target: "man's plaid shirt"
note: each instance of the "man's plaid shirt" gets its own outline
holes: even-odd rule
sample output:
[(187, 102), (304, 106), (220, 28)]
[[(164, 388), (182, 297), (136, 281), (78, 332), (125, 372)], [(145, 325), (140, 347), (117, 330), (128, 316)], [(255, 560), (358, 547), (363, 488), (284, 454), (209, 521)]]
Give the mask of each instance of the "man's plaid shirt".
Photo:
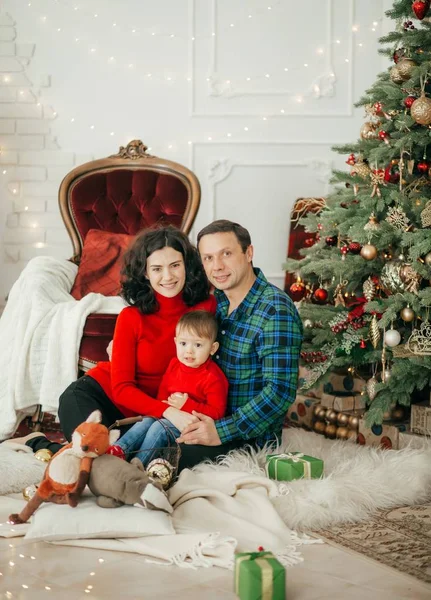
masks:
[(300, 349), (302, 340), (302, 323), (293, 302), (285, 293), (267, 281), (260, 269), (254, 269), (257, 278), (246, 297), (238, 307), (228, 316), (229, 301), (223, 291), (215, 290), (219, 328), (218, 340), (221, 346), (215, 358), (229, 381), (228, 406), (227, 416), (216, 421), (216, 426), (221, 442), (225, 443), (235, 439), (255, 440), (260, 447), (270, 441), (275, 441), (276, 436), (281, 439), (282, 424), (289, 406), (294, 400), (296, 395)]

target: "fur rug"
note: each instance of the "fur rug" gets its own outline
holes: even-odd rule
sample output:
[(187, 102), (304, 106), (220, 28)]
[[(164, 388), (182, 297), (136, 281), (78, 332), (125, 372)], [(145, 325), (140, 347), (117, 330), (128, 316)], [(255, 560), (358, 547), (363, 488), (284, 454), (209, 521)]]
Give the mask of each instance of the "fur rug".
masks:
[[(293, 530), (306, 531), (323, 529), (337, 524), (361, 521), (377, 510), (424, 503), (431, 500), (431, 441), (425, 450), (407, 448), (400, 450), (381, 450), (348, 442), (327, 440), (322, 435), (291, 428), (283, 431), (283, 443), (278, 451), (297, 451), (323, 459), (325, 464), (324, 478), (317, 480), (299, 480), (286, 484), (279, 484), (280, 495), (271, 499), (287, 526)], [(39, 482), (47, 465), (35, 459), (30, 449), (26, 452), (20, 452), (0, 443), (0, 494), (19, 492), (26, 486)], [(195, 468), (198, 472), (209, 470), (232, 470), (263, 475), (266, 451), (257, 452), (232, 451), (217, 464), (205, 463)], [(24, 446), (16, 444), (21, 451)]]
[[(400, 450), (381, 450), (348, 442), (327, 440), (322, 435), (291, 428), (283, 431), (283, 442), (278, 451), (297, 451), (325, 460), (324, 478), (316, 480), (299, 480), (286, 484), (280, 484), (280, 495), (272, 499), (274, 505), (288, 527), (294, 530), (303, 531), (317, 530), (337, 524), (361, 521), (377, 510), (424, 503), (431, 498), (431, 441), (425, 450), (407, 448)], [(196, 470), (222, 470), (227, 469), (264, 474), (265, 450), (250, 453), (236, 450), (231, 452), (217, 464), (207, 463), (197, 466)]]
[(43, 475), (46, 468), (46, 463), (40, 461), (35, 458), (32, 449), (22, 444), (8, 442), (8, 444), (0, 444), (0, 495), (20, 492), (26, 487), (30, 485), (39, 483)]

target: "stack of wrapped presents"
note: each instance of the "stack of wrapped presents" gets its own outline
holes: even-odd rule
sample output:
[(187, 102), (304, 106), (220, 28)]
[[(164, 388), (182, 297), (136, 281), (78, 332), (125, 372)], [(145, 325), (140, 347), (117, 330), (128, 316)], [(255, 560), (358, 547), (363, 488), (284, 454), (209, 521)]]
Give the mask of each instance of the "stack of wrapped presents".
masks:
[[(369, 426), (364, 417), (366, 409), (365, 397), (363, 391), (366, 381), (358, 376), (350, 373), (343, 374), (331, 373), (327, 382), (309, 390), (304, 394), (298, 392), (295, 402), (290, 406), (286, 418), (285, 427), (297, 426), (322, 434), (331, 439), (351, 439), (362, 445), (368, 445), (392, 449), (398, 449), (406, 446), (423, 447), (425, 436), (431, 436), (431, 399), (421, 403), (412, 405), (410, 419), (407, 410), (402, 407), (396, 407), (387, 415), (382, 425)], [(305, 376), (304, 370), (301, 366), (300, 379)]]

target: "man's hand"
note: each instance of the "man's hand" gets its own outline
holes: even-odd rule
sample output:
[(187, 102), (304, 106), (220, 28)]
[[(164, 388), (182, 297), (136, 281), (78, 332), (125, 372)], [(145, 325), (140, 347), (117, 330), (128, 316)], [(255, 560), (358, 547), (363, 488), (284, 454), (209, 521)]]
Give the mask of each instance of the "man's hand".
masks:
[(199, 420), (191, 424), (181, 430), (181, 436), (176, 441), (179, 443), (194, 445), (215, 446), (222, 445), (216, 428), (214, 420), (209, 416), (193, 411), (193, 416)]
[(107, 348), (106, 347), (106, 352), (108, 356), (109, 361), (113, 360), (112, 359), (112, 356), (113, 340), (111, 340)]
[[(164, 412), (163, 417), (167, 419), (181, 432), (189, 426), (194, 423), (198, 421), (198, 418), (186, 412), (184, 412), (173, 407), (168, 406)], [(167, 401), (163, 401), (163, 402), (167, 404)]]
[(182, 408), (186, 402), (188, 398), (188, 394), (184, 393), (177, 392), (170, 395), (167, 400), (168, 404), (178, 409)]

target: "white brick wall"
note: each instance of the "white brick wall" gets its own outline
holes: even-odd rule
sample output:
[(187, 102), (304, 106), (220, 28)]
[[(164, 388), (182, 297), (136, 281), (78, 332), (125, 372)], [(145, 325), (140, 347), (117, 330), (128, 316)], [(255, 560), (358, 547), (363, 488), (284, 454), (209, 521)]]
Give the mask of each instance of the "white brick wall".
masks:
[[(51, 134), (51, 121), (56, 118), (55, 107), (44, 105), (39, 99), (39, 92), (29, 79), (26, 70), (34, 54), (35, 46), (30, 43), (14, 43), (17, 33), (14, 21), (7, 15), (0, 14), (0, 184), (3, 188), (3, 199), (0, 205), (0, 232), (2, 245), (0, 257), (0, 271), (5, 274), (0, 280), (0, 309), (10, 289), (28, 260), (41, 254), (69, 258), (72, 253), (71, 243), (62, 221), (58, 205), (58, 190), (61, 180), (75, 165), (93, 159), (88, 155), (76, 155), (61, 151), (56, 140)], [(42, 85), (49, 85), (50, 78), (46, 75)]]

